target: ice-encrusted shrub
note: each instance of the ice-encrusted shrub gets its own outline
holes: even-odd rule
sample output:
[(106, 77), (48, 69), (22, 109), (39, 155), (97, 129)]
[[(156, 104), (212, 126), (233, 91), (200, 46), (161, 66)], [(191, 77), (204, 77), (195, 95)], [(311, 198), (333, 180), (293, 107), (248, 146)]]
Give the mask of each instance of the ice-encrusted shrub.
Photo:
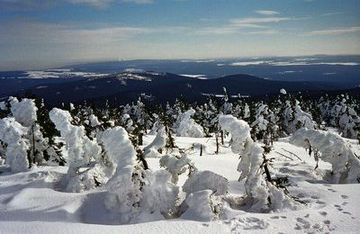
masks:
[(356, 157), (354, 153), (349, 147), (344, 139), (338, 135), (334, 133), (320, 130), (314, 130), (303, 128), (296, 131), (291, 138), (290, 142), (300, 147), (305, 147), (303, 148), (309, 149), (313, 152), (318, 152), (316, 156), (322, 160), (331, 164), (332, 166), (332, 179), (334, 183), (360, 183), (360, 160)]
[(28, 129), (20, 124), (13, 118), (5, 118), (0, 120), (0, 141), (6, 145), (4, 151), (6, 158), (6, 163), (9, 165), (12, 172), (19, 172), (27, 170), (29, 168), (29, 164), (27, 156), (27, 152), (30, 146), (29, 141), (25, 137)]
[[(247, 198), (250, 202), (250, 209), (254, 211), (260, 211), (279, 210), (287, 208), (294, 208), (291, 197), (285, 195), (283, 191), (275, 186), (272, 181), (268, 181), (264, 176), (265, 171), (263, 166), (264, 156), (264, 149), (258, 144), (253, 141), (250, 134), (250, 126), (245, 121), (237, 119), (231, 115), (221, 115), (219, 118), (219, 123), (222, 129), (230, 133), (232, 138), (231, 146), (232, 152), (241, 155), (241, 159), (238, 166), (238, 170), (241, 174), (239, 180), (245, 180), (245, 187)], [(279, 196), (279, 194), (283, 194), (283, 196)]]
[(179, 116), (176, 123), (175, 124), (177, 136), (186, 137), (190, 137), (199, 138), (204, 137), (204, 131), (202, 127), (198, 124), (196, 123), (192, 117), (195, 113), (195, 109), (189, 109), (189, 110), (179, 115)]

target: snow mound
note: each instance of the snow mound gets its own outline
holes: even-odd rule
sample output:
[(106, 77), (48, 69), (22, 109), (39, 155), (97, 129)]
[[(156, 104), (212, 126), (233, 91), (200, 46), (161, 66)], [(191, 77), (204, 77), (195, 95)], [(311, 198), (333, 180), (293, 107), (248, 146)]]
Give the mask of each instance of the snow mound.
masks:
[(216, 195), (224, 195), (228, 192), (229, 184), (227, 179), (226, 178), (215, 173), (210, 171), (198, 171), (191, 175), (188, 179), (183, 186), (183, 191), (189, 194), (203, 190), (210, 190)]

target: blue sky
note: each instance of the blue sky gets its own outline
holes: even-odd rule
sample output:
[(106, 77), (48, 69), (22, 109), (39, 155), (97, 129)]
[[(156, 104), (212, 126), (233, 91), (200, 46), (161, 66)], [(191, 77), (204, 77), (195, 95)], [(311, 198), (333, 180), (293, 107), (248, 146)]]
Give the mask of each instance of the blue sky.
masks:
[(116, 0), (60, 0), (56, 1), (46, 0), (0, 0), (0, 70), (51, 67), (80, 62), (128, 59), (156, 59), (237, 57), (327, 54), (360, 54), (360, 0), (354, 0)]

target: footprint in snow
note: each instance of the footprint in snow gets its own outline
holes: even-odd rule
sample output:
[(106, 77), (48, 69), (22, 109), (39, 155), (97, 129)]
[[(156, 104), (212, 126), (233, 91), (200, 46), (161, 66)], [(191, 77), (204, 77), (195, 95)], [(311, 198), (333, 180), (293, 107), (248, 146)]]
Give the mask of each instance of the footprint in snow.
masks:
[(324, 220), (323, 223), (328, 225), (332, 222), (330, 220)]
[(349, 197), (346, 195), (342, 195), (340, 196), (344, 199), (348, 199)]
[(297, 222), (295, 227), (294, 229), (296, 230), (309, 229), (311, 226), (310, 222), (307, 221), (299, 217), (299, 218), (296, 219)]
[(318, 213), (321, 215), (324, 216), (328, 215), (327, 214), (327, 212), (323, 211), (322, 211)]
[(269, 225), (270, 224), (261, 219), (254, 217), (247, 217), (245, 218), (235, 218), (231, 220), (231, 224), (232, 228), (231, 227), (232, 232), (239, 233), (240, 233), (241, 228), (243, 230), (261, 230), (266, 229)]
[(335, 190), (330, 188), (330, 189), (327, 190), (333, 192), (338, 192)]

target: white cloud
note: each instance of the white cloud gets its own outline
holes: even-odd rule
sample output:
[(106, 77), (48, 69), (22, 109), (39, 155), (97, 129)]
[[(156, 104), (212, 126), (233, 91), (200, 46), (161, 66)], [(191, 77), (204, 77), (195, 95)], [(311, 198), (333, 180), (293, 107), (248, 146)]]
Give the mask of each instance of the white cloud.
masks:
[[(219, 35), (232, 34), (239, 33), (245, 35), (269, 35), (278, 33), (278, 31), (271, 29), (270, 25), (278, 23), (284, 21), (295, 20), (294, 18), (282, 17), (253, 17), (249, 18), (238, 18), (230, 19), (227, 24), (215, 26), (210, 26), (206, 27), (198, 28), (196, 33), (202, 35), (211, 34), (215, 35)], [(255, 30), (257, 31), (250, 31)]]
[(279, 31), (270, 29), (269, 30), (255, 31), (248, 32), (245, 34), (252, 35), (273, 35), (279, 33)]
[(340, 15), (344, 14), (344, 12), (327, 12), (329, 13), (324, 13), (319, 16), (326, 17), (331, 16)]
[(291, 20), (291, 18), (285, 17), (253, 17), (249, 18), (245, 18), (235, 19), (231, 19), (230, 22), (232, 26), (241, 27), (248, 27), (256, 28), (265, 27), (264, 24), (277, 23), (281, 22), (282, 21), (287, 21)]
[(280, 13), (276, 11), (268, 10), (259, 10), (255, 11), (255, 12), (261, 15), (271, 16), (275, 15), (279, 15)]
[(337, 28), (322, 30), (317, 30), (306, 33), (304, 34), (307, 35), (319, 36), (332, 35), (340, 35), (344, 34), (355, 33), (360, 32), (360, 27), (347, 27), (343, 28)]

